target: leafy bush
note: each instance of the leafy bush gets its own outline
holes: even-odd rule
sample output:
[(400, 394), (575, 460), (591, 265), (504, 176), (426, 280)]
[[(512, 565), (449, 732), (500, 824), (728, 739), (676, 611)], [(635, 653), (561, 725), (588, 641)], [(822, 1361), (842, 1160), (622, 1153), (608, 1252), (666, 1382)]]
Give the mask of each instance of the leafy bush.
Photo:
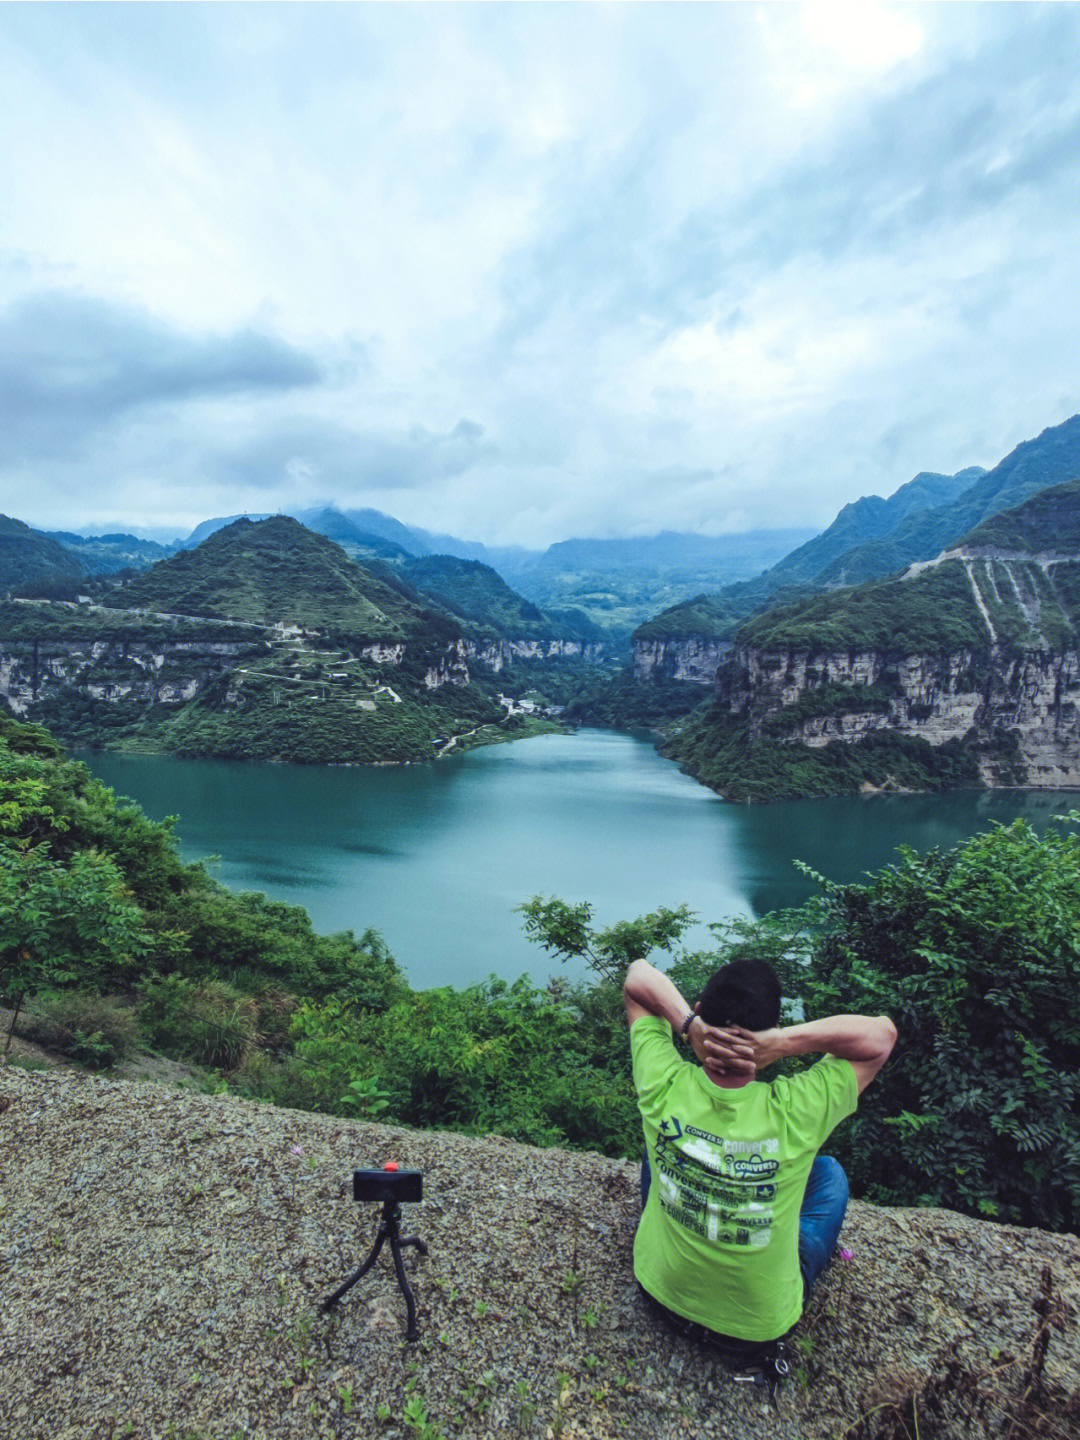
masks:
[(176, 974), (144, 981), (140, 991), (139, 1021), (147, 1044), (172, 1056), (227, 1071), (234, 1071), (242, 1065), (258, 1037), (259, 1001), (220, 980), (198, 982)]
[(259, 1092), (283, 1102), (345, 1115), (372, 1112), (371, 1100), (386, 1108), (380, 1119), (480, 1133), (497, 1132), (529, 1143), (574, 1145), (620, 1155), (637, 1144), (637, 1117), (629, 1076), (620, 998), (617, 1011), (608, 1006), (582, 1010), (574, 995), (536, 990), (525, 977), (511, 984), (497, 979), (459, 991), (448, 988), (409, 993), (381, 1016), (334, 999), (299, 1009), (293, 1023), (294, 1054), (275, 1075), (261, 1074)]
[(826, 886), (820, 916), (822, 928), (801, 988), (808, 1015), (849, 1011), (890, 1014), (899, 1030), (899, 1045), (852, 1121), (836, 1132), (832, 1148), (848, 1169), (856, 1191), (888, 1203), (945, 1205), (963, 1212), (1052, 1229), (1080, 1230), (1080, 836), (1055, 830), (1042, 839), (1022, 820), (973, 837), (947, 853), (906, 851), (868, 885)]
[(135, 1050), (139, 1036), (139, 1028), (134, 1009), (121, 998), (101, 995), (82, 989), (36, 996), (30, 1007), (23, 1011), (19, 1029), (23, 1035), (49, 1048), (69, 1056), (92, 1068), (106, 1068), (119, 1062)]

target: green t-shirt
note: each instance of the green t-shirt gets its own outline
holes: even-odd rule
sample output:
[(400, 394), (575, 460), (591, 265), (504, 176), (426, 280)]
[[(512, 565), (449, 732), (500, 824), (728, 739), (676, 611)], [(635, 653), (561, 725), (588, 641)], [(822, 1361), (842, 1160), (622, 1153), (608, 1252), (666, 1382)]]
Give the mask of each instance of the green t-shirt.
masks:
[(634, 1273), (645, 1289), (666, 1307), (723, 1335), (763, 1342), (784, 1334), (802, 1314), (803, 1286), (798, 1263), (798, 1220), (809, 1172), (818, 1148), (838, 1123), (855, 1111), (859, 1092), (851, 1063), (829, 1056), (797, 1075), (726, 1090), (713, 1084), (700, 1066), (680, 1059), (667, 1021), (651, 1016), (637, 1018), (630, 1030), (634, 1080), (653, 1180), (634, 1244)]

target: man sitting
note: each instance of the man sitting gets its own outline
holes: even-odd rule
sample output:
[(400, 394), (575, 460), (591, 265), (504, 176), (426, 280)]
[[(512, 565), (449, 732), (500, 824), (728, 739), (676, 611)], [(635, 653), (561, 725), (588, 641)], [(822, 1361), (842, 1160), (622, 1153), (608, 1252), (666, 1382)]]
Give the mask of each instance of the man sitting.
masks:
[[(634, 1275), (655, 1308), (684, 1334), (713, 1344), (736, 1369), (776, 1350), (765, 1343), (783, 1338), (801, 1315), (805, 1297), (835, 1248), (847, 1203), (848, 1183), (839, 1163), (816, 1152), (835, 1126), (855, 1111), (858, 1097), (891, 1054), (897, 1031), (889, 1018), (846, 1015), (779, 1028), (781, 984), (770, 964), (754, 958), (739, 958), (716, 972), (691, 1010), (671, 980), (642, 959), (631, 964), (624, 986), (635, 1084), (647, 1148), (642, 1184), (644, 1208), (634, 1244)], [(755, 1075), (783, 1057), (823, 1052), (825, 1058), (796, 1075), (760, 1083)], [(672, 1031), (684, 1034), (702, 1065), (679, 1058)]]

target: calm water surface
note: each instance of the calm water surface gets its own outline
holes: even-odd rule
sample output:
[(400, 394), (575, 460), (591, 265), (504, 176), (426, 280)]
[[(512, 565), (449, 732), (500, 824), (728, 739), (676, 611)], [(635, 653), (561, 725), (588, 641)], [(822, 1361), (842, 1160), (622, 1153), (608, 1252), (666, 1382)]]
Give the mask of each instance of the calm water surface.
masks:
[(539, 980), (560, 967), (524, 938), (515, 907), (536, 893), (592, 902), (597, 920), (608, 924), (658, 907), (688, 903), (704, 922), (799, 903), (812, 888), (791, 864), (796, 857), (837, 882), (853, 880), (891, 860), (896, 846), (946, 847), (990, 823), (1023, 816), (1042, 829), (1052, 816), (1080, 806), (1080, 796), (1042, 792), (955, 793), (943, 796), (846, 797), (751, 807), (723, 802), (658, 755), (646, 738), (620, 733), (590, 730), (494, 746), (421, 767), (312, 767), (83, 754), (93, 772), (156, 819), (178, 814), (177, 839), (186, 860), (217, 856), (211, 871), (230, 888), (253, 890), (308, 908), (318, 930), (380, 930), (414, 985), (466, 984), (495, 973), (510, 979), (527, 971)]

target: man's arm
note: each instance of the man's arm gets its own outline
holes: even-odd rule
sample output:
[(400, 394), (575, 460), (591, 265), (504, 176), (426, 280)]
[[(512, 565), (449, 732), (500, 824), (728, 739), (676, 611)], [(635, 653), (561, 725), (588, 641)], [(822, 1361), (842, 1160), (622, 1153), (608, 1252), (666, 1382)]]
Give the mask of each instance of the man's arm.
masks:
[(848, 1060), (854, 1069), (860, 1096), (875, 1077), (891, 1053), (897, 1038), (896, 1026), (887, 1016), (837, 1015), (823, 1019), (752, 1034), (741, 1029), (732, 1031), (753, 1042), (753, 1055), (759, 1070), (782, 1058), (803, 1054), (824, 1053)]
[[(624, 997), (629, 1025), (643, 1016), (650, 1015), (667, 1020), (675, 1032), (680, 1032), (691, 1009), (670, 978), (643, 960), (636, 960), (629, 968), (624, 984)], [(700, 1063), (719, 1074), (755, 1074), (754, 1037), (747, 1032), (738, 1033), (707, 1026), (696, 1013), (686, 1035)]]

